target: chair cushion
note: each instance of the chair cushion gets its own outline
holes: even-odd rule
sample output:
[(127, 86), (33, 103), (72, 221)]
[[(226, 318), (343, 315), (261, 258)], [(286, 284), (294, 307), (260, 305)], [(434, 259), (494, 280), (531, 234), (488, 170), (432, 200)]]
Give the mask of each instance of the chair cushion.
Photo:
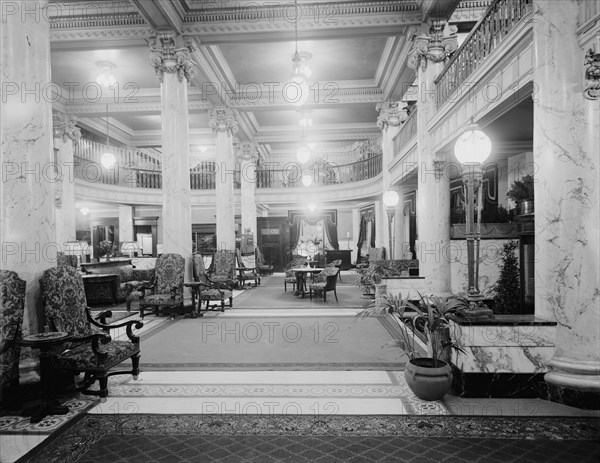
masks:
[(232, 297), (232, 292), (228, 290), (206, 289), (207, 290), (202, 290), (199, 296), (199, 300), (217, 300), (226, 299)]
[(146, 297), (142, 300), (145, 305), (166, 305), (170, 304), (175, 305), (181, 303), (183, 300), (183, 298), (179, 296), (175, 296), (175, 297), (171, 294), (154, 294)]
[(310, 284), (310, 289), (318, 291), (322, 291), (325, 287), (326, 286), (326, 282), (318, 282), (320, 283), (316, 283)]
[(105, 345), (100, 345), (100, 350), (109, 353), (105, 360), (100, 360), (94, 353), (89, 343), (79, 345), (51, 359), (53, 367), (61, 369), (77, 370), (106, 369), (125, 360), (140, 351), (139, 346), (128, 341), (112, 341)]
[(290, 283), (296, 283), (297, 281), (296, 277), (286, 277), (285, 280), (285, 282)]

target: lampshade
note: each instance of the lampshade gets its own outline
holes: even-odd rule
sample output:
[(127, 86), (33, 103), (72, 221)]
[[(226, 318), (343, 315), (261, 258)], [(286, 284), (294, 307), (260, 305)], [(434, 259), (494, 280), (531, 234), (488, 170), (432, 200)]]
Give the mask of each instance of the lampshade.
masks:
[(302, 178), (302, 182), (305, 187), (308, 187), (312, 185), (313, 180), (311, 175), (303, 175)]
[(116, 159), (115, 155), (111, 152), (107, 151), (102, 154), (102, 155), (100, 160), (102, 165), (107, 169), (109, 169), (113, 168), (116, 163)]
[(455, 144), (455, 155), (458, 161), (463, 164), (481, 164), (488, 158), (491, 152), (492, 146), (490, 138), (482, 131), (479, 128), (477, 124), (471, 123), (466, 129), (458, 138)]
[(399, 200), (399, 196), (397, 192), (393, 190), (389, 190), (383, 193), (383, 202), (387, 209), (388, 208), (393, 208), (398, 204)]
[(301, 163), (306, 163), (310, 160), (310, 156), (311, 154), (310, 150), (307, 145), (302, 145), (297, 149), (297, 153), (296, 153), (298, 161)]

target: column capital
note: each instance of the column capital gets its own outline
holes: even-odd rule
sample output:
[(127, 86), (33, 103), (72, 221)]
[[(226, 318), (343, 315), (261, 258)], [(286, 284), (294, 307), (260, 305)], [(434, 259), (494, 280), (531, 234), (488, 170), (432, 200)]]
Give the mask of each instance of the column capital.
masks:
[(440, 63), (446, 60), (458, 47), (457, 35), (456, 34), (457, 30), (456, 26), (448, 26), (447, 21), (438, 19), (431, 20), (429, 34), (423, 34), (416, 37), (413, 47), (409, 54), (408, 65), (412, 69), (426, 69), (428, 62), (436, 63)]
[(65, 143), (69, 138), (73, 141), (78, 140), (81, 136), (81, 129), (75, 125), (78, 121), (78, 119), (74, 117), (70, 117), (63, 114), (58, 113), (54, 113), (52, 117), (53, 127), (53, 134), (54, 138), (62, 138)]
[(164, 73), (172, 73), (176, 74), (180, 83), (185, 76), (188, 83), (193, 75), (194, 68), (196, 64), (193, 60), (191, 54), (194, 48), (193, 42), (175, 34), (172, 30), (165, 32), (159, 32), (149, 39), (149, 43), (150, 51), (149, 60), (154, 69), (159, 81), (162, 82)]
[(595, 46), (587, 50), (585, 57), (585, 71), (584, 94), (584, 98), (591, 100), (598, 100), (600, 96), (600, 52), (596, 51)]
[(240, 159), (246, 161), (250, 161), (254, 163), (258, 161), (259, 157), (259, 153), (257, 147), (257, 143), (245, 141), (238, 144), (236, 148), (236, 156)]
[(235, 113), (232, 109), (225, 107), (210, 108), (208, 112), (209, 118), (209, 125), (215, 134), (219, 132), (228, 132), (232, 137), (238, 131), (238, 124)]
[(397, 127), (404, 123), (408, 116), (406, 103), (396, 100), (388, 100), (388, 101), (376, 104), (376, 109), (379, 113), (377, 120), (377, 125), (381, 131), (384, 131), (388, 126)]

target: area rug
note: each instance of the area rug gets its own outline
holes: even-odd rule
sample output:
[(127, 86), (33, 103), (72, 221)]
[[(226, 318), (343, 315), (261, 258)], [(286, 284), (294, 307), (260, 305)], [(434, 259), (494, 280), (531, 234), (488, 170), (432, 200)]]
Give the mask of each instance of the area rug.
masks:
[(112, 317), (105, 319), (110, 325), (118, 321), (131, 317), (134, 317), (131, 319), (139, 319), (139, 311), (131, 311), (129, 312), (125, 310), (116, 310), (109, 308), (103, 309), (99, 309), (94, 308), (91, 312), (92, 316), (95, 317), (102, 312), (106, 310), (111, 310), (112, 314)]
[(223, 369), (228, 370), (354, 370), (402, 370), (405, 363), (402, 349), (394, 346), (383, 347), (398, 336), (397, 325), (387, 317), (357, 318), (350, 316), (312, 316), (302, 317), (237, 317), (182, 319), (167, 321), (155, 329), (143, 334), (141, 341), (141, 368), (146, 371)]
[(67, 463), (84, 462), (238, 462), (386, 462), (394, 461), (415, 462), (507, 462), (596, 462), (600, 457), (600, 420), (591, 418), (475, 417), (354, 416), (266, 416), (244, 415), (126, 415), (85, 415), (45, 441), (22, 458), (19, 462)]

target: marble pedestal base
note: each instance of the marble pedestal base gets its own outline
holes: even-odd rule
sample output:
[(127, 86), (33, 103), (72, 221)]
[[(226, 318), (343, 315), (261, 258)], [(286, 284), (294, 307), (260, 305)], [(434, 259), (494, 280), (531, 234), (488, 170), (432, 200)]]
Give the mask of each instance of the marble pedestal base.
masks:
[(539, 397), (540, 384), (544, 382), (544, 374), (550, 370), (549, 363), (554, 353), (554, 343), (556, 328), (556, 322), (545, 321), (532, 315), (496, 315), (494, 320), (466, 322), (457, 320), (451, 322), (451, 333), (465, 353), (453, 354), (454, 373), (455, 379), (452, 392), (463, 397)]
[(584, 391), (559, 386), (544, 382), (540, 388), (540, 398), (554, 402), (582, 409), (600, 410), (600, 393)]

